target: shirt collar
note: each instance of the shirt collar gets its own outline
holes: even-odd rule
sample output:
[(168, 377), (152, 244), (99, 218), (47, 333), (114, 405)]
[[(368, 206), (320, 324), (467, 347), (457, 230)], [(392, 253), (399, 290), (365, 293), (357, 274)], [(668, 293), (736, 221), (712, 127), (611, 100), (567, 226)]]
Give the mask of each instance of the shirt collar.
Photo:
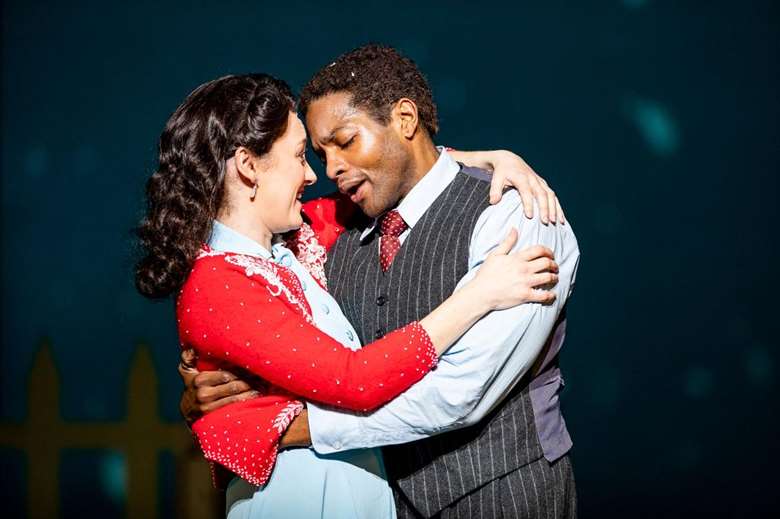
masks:
[[(433, 166), (417, 183), (401, 201), (396, 208), (410, 229), (421, 219), (423, 215), (438, 197), (454, 179), (460, 169), (459, 165), (446, 151), (443, 147), (437, 147), (440, 155)], [(361, 234), (361, 241), (368, 237), (375, 229), (379, 220), (377, 217)]]
[(280, 243), (273, 243), (271, 252), (252, 239), (216, 220), (214, 220), (211, 234), (208, 243), (209, 247), (216, 250), (224, 252), (231, 252), (256, 256), (272, 260), (276, 260), (290, 251)]

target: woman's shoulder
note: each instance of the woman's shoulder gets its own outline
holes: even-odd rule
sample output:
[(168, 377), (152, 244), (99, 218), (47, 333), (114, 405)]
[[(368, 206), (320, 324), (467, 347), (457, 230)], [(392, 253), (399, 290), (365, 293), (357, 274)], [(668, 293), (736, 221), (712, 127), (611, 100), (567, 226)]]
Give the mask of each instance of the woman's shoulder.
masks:
[(253, 298), (254, 304), (273, 303), (275, 299), (281, 297), (283, 301), (306, 315), (311, 313), (299, 281), (290, 270), (277, 265), (272, 261), (258, 256), (229, 252), (217, 251), (204, 245), (194, 263), (190, 273), (179, 295), (180, 300), (212, 300), (216, 302), (236, 299), (236, 295), (261, 290), (269, 297)]
[(273, 262), (257, 256), (216, 250), (203, 245), (193, 264), (189, 275), (182, 288), (182, 292), (193, 291), (198, 292), (213, 285), (223, 285), (231, 281), (248, 281), (235, 288), (245, 285), (252, 287), (258, 283), (263, 284), (271, 282), (277, 283), (282, 281)]

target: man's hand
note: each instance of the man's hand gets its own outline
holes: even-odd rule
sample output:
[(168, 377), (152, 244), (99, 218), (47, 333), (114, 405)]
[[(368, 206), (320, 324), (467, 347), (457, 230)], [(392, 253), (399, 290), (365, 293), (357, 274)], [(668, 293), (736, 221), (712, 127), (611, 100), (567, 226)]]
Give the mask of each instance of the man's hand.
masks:
[(250, 399), (260, 395), (249, 384), (227, 371), (217, 371), (199, 372), (196, 367), (197, 356), (193, 350), (184, 350), (181, 355), (181, 359), (178, 369), (185, 386), (180, 403), (180, 412), (187, 423), (191, 424), (202, 415), (231, 403)]
[(465, 164), (493, 171), (493, 175), (491, 179), (490, 203), (494, 205), (501, 201), (503, 189), (507, 187), (516, 189), (522, 199), (525, 216), (530, 219), (534, 217), (534, 201), (538, 204), (540, 220), (545, 224), (550, 222), (565, 224), (565, 216), (557, 196), (544, 179), (537, 174), (521, 157), (509, 151), (504, 150), (484, 151), (465, 151), (449, 150), (450, 155), (456, 160)]
[(295, 418), (280, 439), (279, 448), (282, 449), (294, 447), (307, 447), (311, 445), (311, 439), (310, 435), (307, 409), (303, 409), (299, 415)]

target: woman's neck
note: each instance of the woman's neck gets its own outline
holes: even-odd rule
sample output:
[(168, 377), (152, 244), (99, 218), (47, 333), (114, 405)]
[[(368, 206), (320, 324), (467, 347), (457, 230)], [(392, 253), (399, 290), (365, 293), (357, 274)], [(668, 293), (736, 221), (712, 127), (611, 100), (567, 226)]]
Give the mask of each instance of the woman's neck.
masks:
[(255, 241), (270, 252), (271, 251), (273, 234), (262, 221), (255, 215), (247, 215), (243, 214), (238, 210), (234, 210), (227, 214), (221, 214), (217, 216), (218, 221)]

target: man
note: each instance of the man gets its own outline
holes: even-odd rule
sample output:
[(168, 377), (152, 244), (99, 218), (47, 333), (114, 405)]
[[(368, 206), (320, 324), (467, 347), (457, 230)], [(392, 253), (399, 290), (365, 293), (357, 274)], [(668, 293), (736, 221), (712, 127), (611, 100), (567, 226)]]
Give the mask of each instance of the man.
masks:
[[(565, 305), (572, 290), (579, 257), (576, 239), (568, 225), (547, 225), (538, 218), (522, 219), (523, 204), (516, 192), (508, 191), (497, 205), (489, 205), (489, 184), (480, 170), (462, 167), (431, 141), (438, 130), (437, 112), (427, 83), (415, 65), (392, 48), (368, 45), (346, 54), (317, 73), (304, 88), (299, 102), (315, 152), (325, 161), (327, 174), (373, 221), (345, 232), (330, 251), (326, 272), (332, 292), (365, 344), (408, 322), (423, 317), (474, 275), (489, 252), (515, 227), (520, 233), (516, 249), (539, 243), (552, 249), (560, 269), (555, 302), (550, 305), (529, 304), (489, 314), (472, 327), (441, 359), (436, 371), (375, 413), (354, 415), (313, 405), (292, 424), (284, 440), (286, 445), (311, 445), (320, 453), (386, 445), (384, 459), (396, 496), (398, 517), (575, 517), (576, 495), (568, 452), (572, 444), (560, 411), (558, 396), (563, 384), (557, 358), (565, 332)], [(239, 381), (228, 387), (193, 385), (191, 376), (181, 405), (185, 416), (194, 414), (194, 401), (246, 388)]]

